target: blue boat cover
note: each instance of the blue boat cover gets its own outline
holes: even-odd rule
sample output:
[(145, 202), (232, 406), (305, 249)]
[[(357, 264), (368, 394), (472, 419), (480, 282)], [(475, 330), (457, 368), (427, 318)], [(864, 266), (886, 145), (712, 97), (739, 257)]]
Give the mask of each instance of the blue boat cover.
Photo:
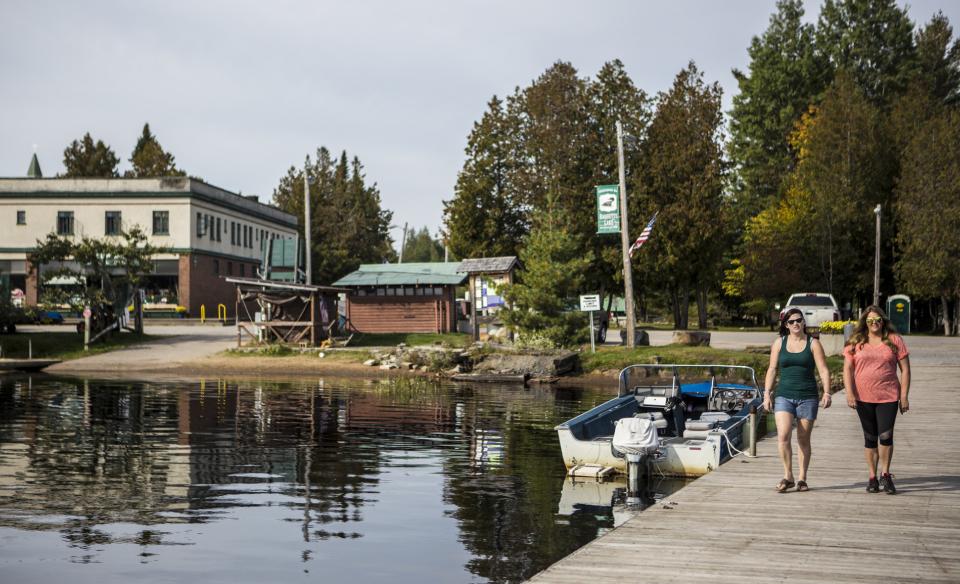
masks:
[[(708, 380), (700, 382), (683, 384), (680, 389), (681, 395), (686, 396), (705, 398), (709, 396), (711, 382)], [(745, 389), (750, 390), (755, 389), (749, 385), (729, 383), (720, 383), (716, 385), (718, 389)]]

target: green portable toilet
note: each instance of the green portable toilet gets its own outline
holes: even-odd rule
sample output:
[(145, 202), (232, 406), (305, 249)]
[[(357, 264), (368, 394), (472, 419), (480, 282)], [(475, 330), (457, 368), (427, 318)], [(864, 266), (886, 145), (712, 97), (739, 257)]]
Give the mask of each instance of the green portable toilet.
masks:
[(910, 334), (911, 312), (911, 300), (909, 296), (903, 295), (893, 295), (888, 298), (886, 310), (889, 317), (893, 325), (899, 333), (906, 334)]

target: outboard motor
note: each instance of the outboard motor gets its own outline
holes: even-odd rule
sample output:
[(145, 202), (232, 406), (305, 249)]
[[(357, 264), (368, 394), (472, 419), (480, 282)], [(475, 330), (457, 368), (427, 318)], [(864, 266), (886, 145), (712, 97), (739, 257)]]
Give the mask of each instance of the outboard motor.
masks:
[(659, 447), (655, 423), (648, 417), (631, 417), (617, 420), (611, 446), (618, 452), (624, 454), (627, 460), (628, 480), (627, 505), (637, 505), (641, 504), (640, 489), (640, 463), (648, 464), (650, 455), (656, 453)]

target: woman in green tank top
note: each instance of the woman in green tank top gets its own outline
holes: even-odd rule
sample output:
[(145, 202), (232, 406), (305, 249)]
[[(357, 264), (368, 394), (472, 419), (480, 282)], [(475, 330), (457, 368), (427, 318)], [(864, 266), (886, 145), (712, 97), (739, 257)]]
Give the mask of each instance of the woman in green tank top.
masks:
[[(806, 479), (811, 456), (811, 436), (819, 405), (827, 409), (830, 405), (830, 378), (824, 351), (818, 340), (807, 335), (805, 331), (803, 314), (800, 309), (794, 308), (787, 311), (781, 320), (780, 335), (771, 345), (770, 360), (765, 380), (764, 409), (774, 412), (778, 436), (778, 447), (784, 470), (784, 476), (775, 489), (782, 493), (796, 486), (798, 491), (809, 491)], [(799, 464), (798, 481), (794, 481), (791, 437), (795, 418), (797, 425), (797, 441), (799, 448)], [(814, 368), (818, 371), (824, 389), (822, 401), (814, 374)], [(780, 379), (774, 391), (773, 386), (779, 369)]]

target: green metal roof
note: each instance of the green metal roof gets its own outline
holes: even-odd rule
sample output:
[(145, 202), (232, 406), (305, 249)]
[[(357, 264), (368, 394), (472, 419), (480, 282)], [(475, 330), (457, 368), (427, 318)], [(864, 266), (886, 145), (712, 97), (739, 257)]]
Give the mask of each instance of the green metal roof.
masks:
[(364, 264), (357, 270), (335, 282), (333, 286), (376, 286), (399, 285), (460, 285), (468, 278), (466, 274), (456, 272), (460, 262), (453, 262), (443, 263), (434, 263), (370, 264)]

